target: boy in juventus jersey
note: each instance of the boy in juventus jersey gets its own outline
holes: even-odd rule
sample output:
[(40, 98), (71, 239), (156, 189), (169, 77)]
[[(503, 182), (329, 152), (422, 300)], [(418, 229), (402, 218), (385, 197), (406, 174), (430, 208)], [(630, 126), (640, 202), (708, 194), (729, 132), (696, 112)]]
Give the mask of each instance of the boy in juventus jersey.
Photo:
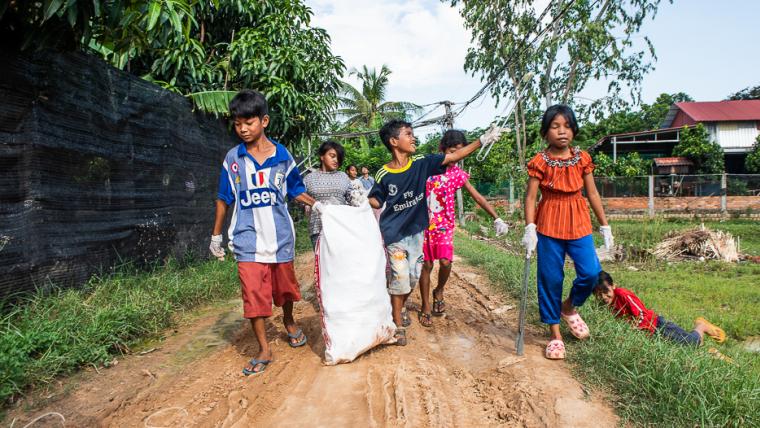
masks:
[(379, 131), (381, 140), (392, 155), (392, 160), (381, 168), (376, 175), (375, 182), (368, 196), (369, 203), (375, 209), (385, 206), (380, 218), (380, 227), (389, 261), (391, 272), (388, 288), (391, 299), (393, 318), (397, 328), (396, 333), (397, 345), (406, 346), (406, 327), (411, 324), (404, 308), (406, 301), (419, 279), (423, 262), (423, 232), (428, 226), (427, 204), (425, 198), (425, 187), (427, 179), (432, 176), (444, 173), (447, 165), (461, 160), (482, 146), (486, 146), (498, 140), (503, 130), (493, 126), (475, 142), (453, 153), (414, 156), (416, 149), (416, 140), (410, 123), (394, 119), (385, 124)]
[(210, 251), (217, 258), (224, 259), (222, 229), (228, 205), (233, 205), (233, 212), (228, 231), (228, 237), (237, 262), (242, 294), (244, 317), (249, 319), (260, 347), (260, 353), (242, 370), (245, 375), (262, 373), (272, 361), (272, 353), (267, 341), (265, 319), (272, 315), (272, 303), (283, 308), (283, 318), (290, 347), (304, 346), (308, 340), (293, 318), (293, 302), (300, 300), (300, 292), (293, 267), (295, 236), (294, 226), (288, 211), (286, 197), (309, 205), (318, 213), (322, 206), (308, 195), (293, 157), (284, 146), (267, 138), (264, 132), (269, 123), (267, 102), (262, 94), (256, 91), (245, 90), (238, 93), (229, 104), (236, 132), (242, 142), (226, 154), (221, 170), (213, 233), (211, 239)]

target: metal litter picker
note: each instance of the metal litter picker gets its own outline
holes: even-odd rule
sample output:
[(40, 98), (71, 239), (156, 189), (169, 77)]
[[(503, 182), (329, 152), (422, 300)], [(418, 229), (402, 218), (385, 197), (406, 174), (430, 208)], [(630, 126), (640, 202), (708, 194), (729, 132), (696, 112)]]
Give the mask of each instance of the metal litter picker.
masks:
[(522, 284), (518, 325), (518, 332), (516, 340), (516, 352), (518, 356), (522, 356), (524, 353), (524, 341), (525, 321), (527, 306), (527, 296), (528, 284), (530, 277), (530, 251), (526, 251)]

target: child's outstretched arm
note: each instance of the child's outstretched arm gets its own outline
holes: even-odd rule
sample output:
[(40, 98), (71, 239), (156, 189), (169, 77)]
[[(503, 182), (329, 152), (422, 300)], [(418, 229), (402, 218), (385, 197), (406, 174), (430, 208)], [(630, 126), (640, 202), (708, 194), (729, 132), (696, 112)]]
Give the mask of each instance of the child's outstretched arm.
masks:
[(493, 207), (474, 187), (468, 180), (464, 182), (464, 187), (478, 205), (488, 213), (493, 219), (497, 219), (498, 215)]
[(494, 226), (497, 236), (508, 232), (508, 228), (507, 224), (503, 220), (499, 218), (494, 208), (474, 187), (467, 179), (464, 184), (464, 187), (479, 206), (487, 212), (494, 220)]
[(457, 150), (453, 153), (446, 154), (446, 155), (442, 164), (445, 165), (458, 162), (471, 154), (482, 146), (487, 146), (494, 143), (500, 139), (502, 133), (505, 132), (505, 128), (502, 128), (492, 125), (489, 129), (474, 142), (465, 146), (461, 149)]

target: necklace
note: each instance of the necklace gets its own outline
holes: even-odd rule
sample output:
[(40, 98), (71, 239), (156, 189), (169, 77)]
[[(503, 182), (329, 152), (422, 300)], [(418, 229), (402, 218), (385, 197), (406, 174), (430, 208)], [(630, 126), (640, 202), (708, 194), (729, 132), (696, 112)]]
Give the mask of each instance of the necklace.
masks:
[(574, 146), (572, 149), (573, 157), (566, 159), (554, 159), (550, 158), (546, 151), (542, 151), (541, 155), (546, 164), (551, 167), (558, 167), (562, 168), (576, 165), (580, 160), (580, 148)]

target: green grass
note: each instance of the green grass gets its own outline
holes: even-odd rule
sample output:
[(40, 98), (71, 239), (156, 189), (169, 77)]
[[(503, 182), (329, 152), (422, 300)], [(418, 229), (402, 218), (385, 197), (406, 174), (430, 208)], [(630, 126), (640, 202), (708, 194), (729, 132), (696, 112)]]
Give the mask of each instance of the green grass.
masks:
[(43, 385), (62, 375), (69, 374), (84, 366), (108, 364), (115, 354), (128, 352), (130, 346), (146, 338), (157, 337), (167, 328), (175, 325), (185, 311), (203, 304), (233, 298), (239, 291), (235, 267), (229, 256), (226, 262), (207, 261), (181, 267), (175, 262), (156, 268), (151, 272), (139, 272), (125, 267), (106, 278), (94, 278), (82, 289), (57, 291), (52, 293), (33, 295), (0, 309), (0, 403), (30, 387)]
[[(234, 261), (229, 253), (223, 264), (214, 260), (180, 265), (174, 261), (146, 273), (127, 266), (106, 277), (93, 277), (83, 288), (62, 290), (28, 296), (19, 301), (0, 305), (0, 403), (6, 402), (12, 396), (24, 393), (28, 388), (43, 385), (62, 375), (70, 374), (85, 366), (98, 366), (106, 364), (117, 354), (128, 352), (129, 348), (146, 340), (158, 338), (167, 328), (175, 326), (185, 312), (200, 306), (231, 299), (239, 294), (239, 285)], [(306, 219), (296, 221), (296, 254), (311, 251)]]
[[(760, 357), (745, 351), (732, 340), (716, 348), (734, 360), (733, 364), (713, 358), (706, 351), (713, 343), (698, 349), (688, 348), (663, 341), (634, 330), (626, 322), (614, 318), (607, 308), (590, 299), (581, 311), (593, 334), (592, 340), (582, 343), (568, 339), (568, 359), (580, 380), (610, 392), (623, 424), (667, 426), (757, 426), (760, 422)], [(620, 283), (636, 291), (646, 304), (687, 328), (696, 316), (704, 315), (722, 324), (733, 338), (760, 333), (755, 314), (760, 313), (760, 272), (752, 266), (731, 267), (720, 263), (692, 264), (650, 265), (637, 272), (628, 271), (626, 265), (607, 267)], [(518, 297), (523, 266), (522, 258), (483, 242), (470, 239), (462, 233), (456, 236), (457, 253), (474, 265), (482, 267), (493, 281), (514, 297)], [(535, 289), (535, 266), (529, 289), (529, 321), (538, 323)], [(571, 270), (566, 273), (565, 291), (569, 292), (570, 284), (574, 276)], [(510, 240), (514, 241), (523, 231), (510, 231)], [(467, 230), (478, 230), (478, 224), (470, 224)], [(726, 301), (730, 305), (728, 309), (722, 306)]]

